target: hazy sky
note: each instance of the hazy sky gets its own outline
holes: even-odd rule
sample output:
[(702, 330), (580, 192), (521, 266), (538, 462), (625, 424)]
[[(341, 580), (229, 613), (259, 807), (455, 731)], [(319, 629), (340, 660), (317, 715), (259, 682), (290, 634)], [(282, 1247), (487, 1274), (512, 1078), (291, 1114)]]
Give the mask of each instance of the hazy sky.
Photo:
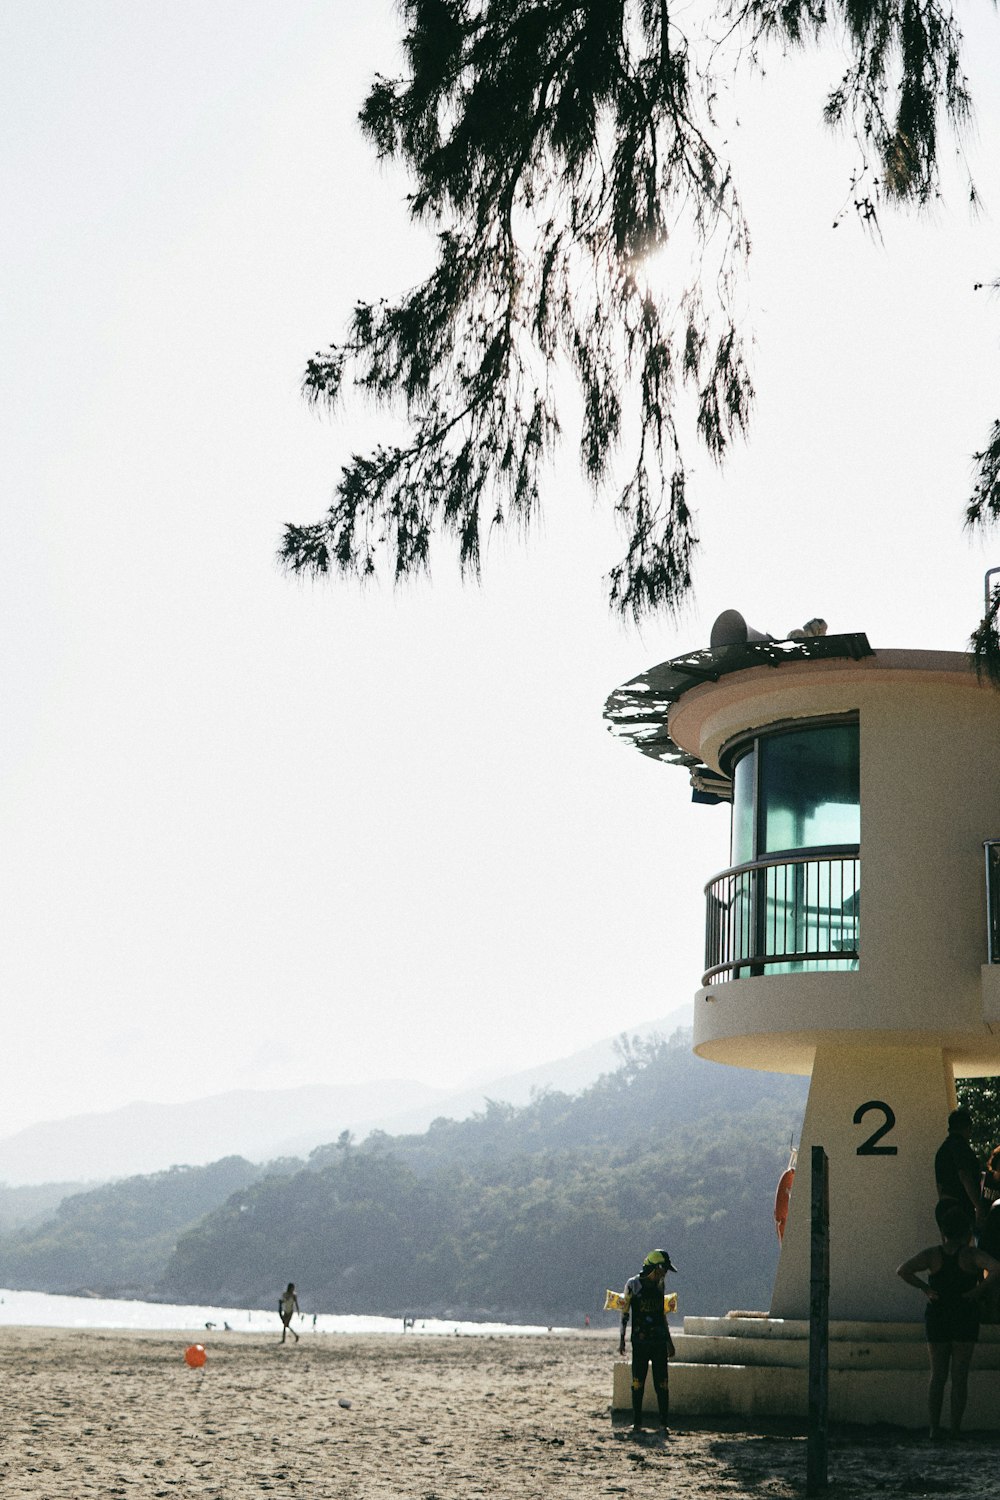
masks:
[(6, 1), (0, 12), (0, 245), (2, 249), (3, 943), (0, 961), (7, 1066), (0, 1129), (144, 1098), (175, 1101), (226, 1089), (406, 1075), (442, 1084), (527, 1066), (676, 1008), (696, 989), (703, 960), (703, 883), (727, 861), (727, 812), (691, 806), (686, 778), (614, 743), (601, 720), (606, 693), (650, 664), (700, 644), (724, 607), (779, 635), (819, 612), (834, 631), (865, 629), (875, 646), (961, 649), (979, 615), (984, 567), (1000, 561), (1000, 535), (984, 548), (961, 530), (974, 452), (999, 412), (1000, 306), (972, 284), (1000, 274), (1000, 20), (986, 7), (966, 22), (979, 129), (967, 149), (986, 212), (970, 219), (961, 172), (949, 172), (947, 198), (919, 219), (885, 219), (883, 245), (839, 214), (854, 152), (819, 124), (824, 88), (844, 70), (836, 52), (781, 61), (741, 87), (733, 145), (755, 243), (747, 300), (760, 402), (750, 441), (720, 473), (691, 449), (701, 543), (692, 608), (637, 633), (608, 616), (603, 576), (619, 554), (612, 522), (585, 490), (571, 446), (550, 477), (546, 522), (527, 551), (512, 542), (490, 553), (485, 588), (461, 587), (446, 555), (430, 583), (392, 590), (290, 582), (274, 564), (283, 523), (320, 517), (342, 458), (378, 431), (370, 415), (318, 419), (298, 394), (304, 359), (340, 334), (353, 301), (408, 286), (429, 266), (427, 237), (406, 225), (403, 179), (378, 167), (353, 122), (372, 72), (393, 70), (396, 24), (389, 5), (351, 0)]

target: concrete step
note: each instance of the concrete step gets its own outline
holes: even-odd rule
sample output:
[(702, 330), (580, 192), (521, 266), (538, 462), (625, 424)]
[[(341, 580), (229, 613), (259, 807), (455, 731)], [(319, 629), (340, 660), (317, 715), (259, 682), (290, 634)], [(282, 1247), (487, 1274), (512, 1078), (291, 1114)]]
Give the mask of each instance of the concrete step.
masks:
[[(809, 1339), (753, 1339), (736, 1336), (704, 1337), (679, 1333), (674, 1339), (678, 1363), (807, 1368), (809, 1360)], [(830, 1340), (828, 1360), (830, 1369), (927, 1369), (928, 1356), (921, 1329), (921, 1340), (863, 1341)], [(1000, 1345), (992, 1345), (984, 1349), (981, 1364), (1000, 1369)]]
[[(677, 1416), (721, 1416), (806, 1418), (808, 1410), (808, 1371), (783, 1367), (682, 1364), (671, 1361), (669, 1380), (671, 1413)], [(829, 1380), (829, 1415), (832, 1422), (868, 1425), (883, 1423), (918, 1429), (927, 1424), (927, 1370), (831, 1370)], [(979, 1370), (974, 1356), (965, 1423), (966, 1430), (1000, 1431), (1000, 1372)], [(618, 1362), (614, 1374), (614, 1410), (631, 1410), (631, 1375), (628, 1363)], [(644, 1393), (643, 1411), (656, 1413), (656, 1401), (650, 1377)], [(948, 1395), (946, 1390), (945, 1413), (947, 1419)]]
[[(684, 1317), (682, 1333), (703, 1336), (737, 1336), (753, 1339), (808, 1339), (809, 1325), (807, 1320), (790, 1320), (729, 1315), (725, 1317)], [(922, 1320), (906, 1322), (830, 1321), (830, 1340), (865, 1341), (924, 1340), (924, 1325)], [(1000, 1324), (983, 1324), (980, 1333), (980, 1343), (1000, 1343)]]

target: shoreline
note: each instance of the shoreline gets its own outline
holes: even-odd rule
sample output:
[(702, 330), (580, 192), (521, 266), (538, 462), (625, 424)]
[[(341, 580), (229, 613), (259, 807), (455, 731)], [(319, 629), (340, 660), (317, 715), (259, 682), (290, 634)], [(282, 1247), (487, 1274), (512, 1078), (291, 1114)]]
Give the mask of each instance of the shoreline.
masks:
[[(211, 1323), (220, 1329), (227, 1322), (233, 1331), (268, 1332), (277, 1325), (276, 1307), (252, 1307), (214, 1304), (153, 1302), (139, 1298), (111, 1298), (0, 1287), (0, 1326), (137, 1329), (149, 1332), (205, 1328)], [(586, 1332), (581, 1325), (530, 1323), (494, 1320), (485, 1315), (478, 1317), (438, 1316), (428, 1312), (406, 1313), (416, 1317), (418, 1332), (437, 1335), (453, 1333), (456, 1326), (462, 1334), (482, 1336), (495, 1332), (542, 1337), (558, 1329), (565, 1333)], [(360, 1334), (397, 1331), (402, 1328), (403, 1314), (373, 1314), (353, 1311), (343, 1313), (317, 1312), (318, 1332)], [(308, 1308), (297, 1331), (312, 1331), (313, 1308)], [(598, 1328), (612, 1327), (612, 1319)]]

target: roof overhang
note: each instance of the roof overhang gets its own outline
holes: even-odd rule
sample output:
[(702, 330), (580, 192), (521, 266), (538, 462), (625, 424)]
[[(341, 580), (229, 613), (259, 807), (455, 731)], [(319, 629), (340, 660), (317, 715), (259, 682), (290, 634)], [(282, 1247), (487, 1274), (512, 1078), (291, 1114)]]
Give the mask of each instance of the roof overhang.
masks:
[(668, 730), (669, 711), (688, 690), (738, 672), (761, 667), (780, 669), (783, 665), (808, 661), (857, 660), (874, 654), (864, 632), (776, 640), (756, 640), (694, 651), (652, 667), (610, 693), (603, 710), (610, 733), (651, 758), (688, 768), (698, 801), (713, 802), (727, 799), (731, 795), (728, 781), (671, 740)]

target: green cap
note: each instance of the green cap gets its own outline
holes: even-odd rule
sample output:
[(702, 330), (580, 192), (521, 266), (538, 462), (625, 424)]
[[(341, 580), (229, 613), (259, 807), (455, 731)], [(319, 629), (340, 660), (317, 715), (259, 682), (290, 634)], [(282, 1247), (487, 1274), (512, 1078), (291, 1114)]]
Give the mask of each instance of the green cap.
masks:
[(659, 1247), (648, 1254), (643, 1263), (643, 1270), (647, 1270), (655, 1266), (665, 1265), (666, 1270), (677, 1273), (678, 1269), (672, 1261), (669, 1252)]

